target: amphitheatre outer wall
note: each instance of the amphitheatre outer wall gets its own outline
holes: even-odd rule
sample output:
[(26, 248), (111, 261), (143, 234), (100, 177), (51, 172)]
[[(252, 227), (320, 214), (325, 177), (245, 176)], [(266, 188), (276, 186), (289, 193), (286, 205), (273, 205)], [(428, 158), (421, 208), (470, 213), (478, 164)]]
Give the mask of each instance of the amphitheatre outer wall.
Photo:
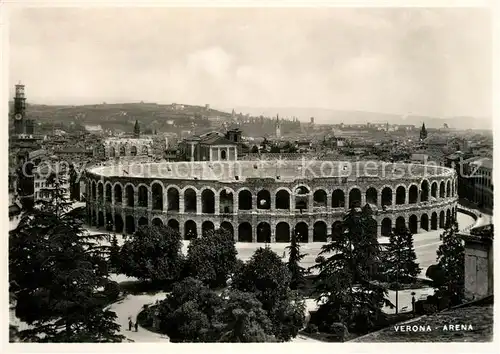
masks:
[(436, 166), (376, 163), (370, 172), (351, 166), (346, 170), (346, 163), (334, 162), (335, 166), (319, 166), (325, 162), (316, 161), (312, 166), (296, 161), (267, 161), (265, 166), (261, 161), (242, 161), (217, 164), (209, 162), (171, 163), (164, 164), (148, 163), (137, 166), (115, 163), (111, 165), (91, 168), (86, 171), (88, 223), (92, 226), (130, 235), (141, 225), (160, 224), (168, 225), (178, 230), (185, 240), (200, 236), (207, 230), (222, 227), (228, 229), (238, 242), (289, 242), (292, 230), (296, 232), (302, 242), (325, 242), (336, 232), (345, 212), (353, 205), (371, 205), (378, 227), (378, 236), (388, 235), (392, 227), (405, 225), (415, 234), (444, 227), (457, 208), (457, 178), (455, 170), (444, 167)]

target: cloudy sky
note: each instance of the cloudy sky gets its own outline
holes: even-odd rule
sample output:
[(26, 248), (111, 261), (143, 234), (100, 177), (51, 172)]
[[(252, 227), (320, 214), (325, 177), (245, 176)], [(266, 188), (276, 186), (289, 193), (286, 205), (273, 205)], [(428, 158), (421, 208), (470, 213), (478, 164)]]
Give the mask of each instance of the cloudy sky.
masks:
[(210, 104), (214, 107), (250, 106), (255, 107), (310, 107), (369, 111), (404, 114), (408, 112), (438, 116), (466, 115), (491, 116), (491, 43), (490, 16), (485, 10), (471, 9), (224, 9), (123, 8), (119, 9), (31, 9), (13, 11), (10, 16), (10, 87), (20, 80), (25, 84), (29, 101), (33, 103), (60, 104), (74, 104), (148, 101), (162, 103)]

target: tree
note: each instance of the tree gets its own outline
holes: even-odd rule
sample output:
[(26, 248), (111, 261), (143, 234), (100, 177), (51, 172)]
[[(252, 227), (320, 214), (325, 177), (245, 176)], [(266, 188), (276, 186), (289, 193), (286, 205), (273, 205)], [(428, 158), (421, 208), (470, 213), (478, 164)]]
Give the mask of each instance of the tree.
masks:
[(27, 323), (32, 328), (18, 332), (22, 341), (47, 342), (120, 342), (124, 337), (117, 334), (120, 326), (115, 323), (116, 314), (107, 309), (109, 302), (103, 289), (111, 282), (107, 277), (107, 259), (109, 255), (109, 246), (103, 245), (103, 241), (109, 241), (109, 235), (91, 235), (82, 227), (81, 210), (70, 210), (70, 205), (65, 196), (64, 177), (52, 175), (47, 180), (53, 197), (44, 202), (38, 203), (34, 208), (23, 215), (17, 227), (9, 233), (9, 264), (10, 290), (16, 298), (15, 314), (22, 321)]
[(116, 234), (114, 233), (111, 239), (110, 252), (109, 264), (111, 269), (116, 272), (120, 270), (120, 247), (119, 247)]
[(442, 234), (442, 242), (437, 251), (437, 259), (439, 267), (444, 271), (444, 275), (442, 284), (438, 289), (439, 293), (450, 298), (452, 304), (460, 303), (464, 298), (464, 265), (465, 251), (462, 239), (456, 235), (459, 231), (457, 222), (454, 218), (449, 224)]
[(122, 246), (120, 253), (120, 258), (121, 270), (125, 275), (136, 277), (142, 280), (149, 280), (156, 282), (172, 281), (178, 278), (183, 266), (182, 243), (180, 233), (168, 226), (161, 225), (159, 226), (143, 226), (138, 229), (131, 238), (126, 240)]
[(304, 312), (305, 308), (303, 300), (292, 291), (290, 289), (291, 275), (285, 263), (281, 261), (280, 257), (269, 248), (258, 248), (251, 258), (244, 266), (241, 272), (234, 276), (232, 287), (241, 291), (254, 293), (259, 301), (263, 304), (263, 308), (268, 314), (273, 324), (273, 333), (278, 340), (283, 341), (287, 341), (296, 336), (303, 325), (305, 318)]
[(192, 240), (188, 248), (187, 260), (186, 264), (189, 269), (188, 273), (192, 276), (199, 279), (212, 288), (226, 286), (226, 282), (228, 278), (235, 270), (237, 259), (236, 257), (237, 253), (234, 240), (230, 232), (224, 229), (217, 229), (219, 230), (207, 232), (205, 236), (201, 238), (197, 238)]
[(318, 310), (319, 328), (330, 328), (333, 323), (342, 322), (350, 329), (360, 332), (365, 332), (371, 328), (383, 317), (382, 308), (383, 304), (390, 304), (386, 298), (387, 290), (373, 281), (378, 275), (378, 265), (380, 254), (380, 247), (376, 241), (376, 223), (374, 224), (370, 209), (366, 207), (362, 210), (353, 207), (344, 217), (341, 227), (341, 232), (327, 244), (323, 246), (320, 255), (325, 256), (324, 261), (313, 267), (320, 270), (315, 282), (315, 291), (322, 302)]
[(390, 235), (389, 244), (387, 247), (385, 261), (387, 266), (386, 273), (389, 282), (411, 283), (420, 272), (419, 264), (415, 262), (417, 259), (413, 245), (413, 235), (406, 227), (401, 229), (393, 229)]
[(287, 265), (291, 275), (290, 289), (295, 290), (304, 286), (305, 280), (305, 276), (307, 271), (304, 267), (300, 266), (300, 262), (307, 254), (300, 254), (300, 245), (297, 239), (297, 236), (295, 231), (292, 232), (290, 245), (287, 248), (289, 252), (289, 259)]
[(258, 147), (255, 145), (254, 145), (251, 150), (251, 153), (258, 153), (259, 151)]

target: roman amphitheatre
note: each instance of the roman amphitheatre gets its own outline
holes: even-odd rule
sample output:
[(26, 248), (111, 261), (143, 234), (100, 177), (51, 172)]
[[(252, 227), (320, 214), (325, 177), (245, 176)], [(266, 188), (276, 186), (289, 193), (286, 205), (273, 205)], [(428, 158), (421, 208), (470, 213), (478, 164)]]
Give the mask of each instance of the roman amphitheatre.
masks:
[(237, 242), (258, 243), (287, 243), (294, 231), (302, 243), (325, 242), (337, 232), (344, 213), (351, 207), (370, 205), (378, 225), (378, 236), (387, 236), (393, 227), (405, 225), (418, 237), (418, 233), (443, 228), (449, 218), (457, 212), (457, 176), (454, 170), (442, 166), (389, 163), (377, 161), (346, 162), (334, 161), (268, 160), (264, 161), (236, 161), (145, 163), (119, 162), (88, 168), (85, 173), (88, 187), (87, 211), (90, 226), (109, 230), (121, 234), (132, 234), (139, 226), (164, 224), (178, 230), (186, 241), (198, 237), (209, 229), (224, 228), (231, 232)]

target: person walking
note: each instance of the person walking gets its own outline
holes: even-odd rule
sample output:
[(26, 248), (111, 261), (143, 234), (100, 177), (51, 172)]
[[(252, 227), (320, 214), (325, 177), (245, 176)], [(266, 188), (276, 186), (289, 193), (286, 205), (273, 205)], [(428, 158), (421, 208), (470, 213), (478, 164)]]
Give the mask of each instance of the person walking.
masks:
[(129, 327), (129, 331), (132, 331), (132, 326), (133, 324), (130, 317), (129, 319), (129, 323), (128, 321)]
[(138, 332), (138, 324), (136, 320), (134, 327), (135, 327), (135, 332)]

